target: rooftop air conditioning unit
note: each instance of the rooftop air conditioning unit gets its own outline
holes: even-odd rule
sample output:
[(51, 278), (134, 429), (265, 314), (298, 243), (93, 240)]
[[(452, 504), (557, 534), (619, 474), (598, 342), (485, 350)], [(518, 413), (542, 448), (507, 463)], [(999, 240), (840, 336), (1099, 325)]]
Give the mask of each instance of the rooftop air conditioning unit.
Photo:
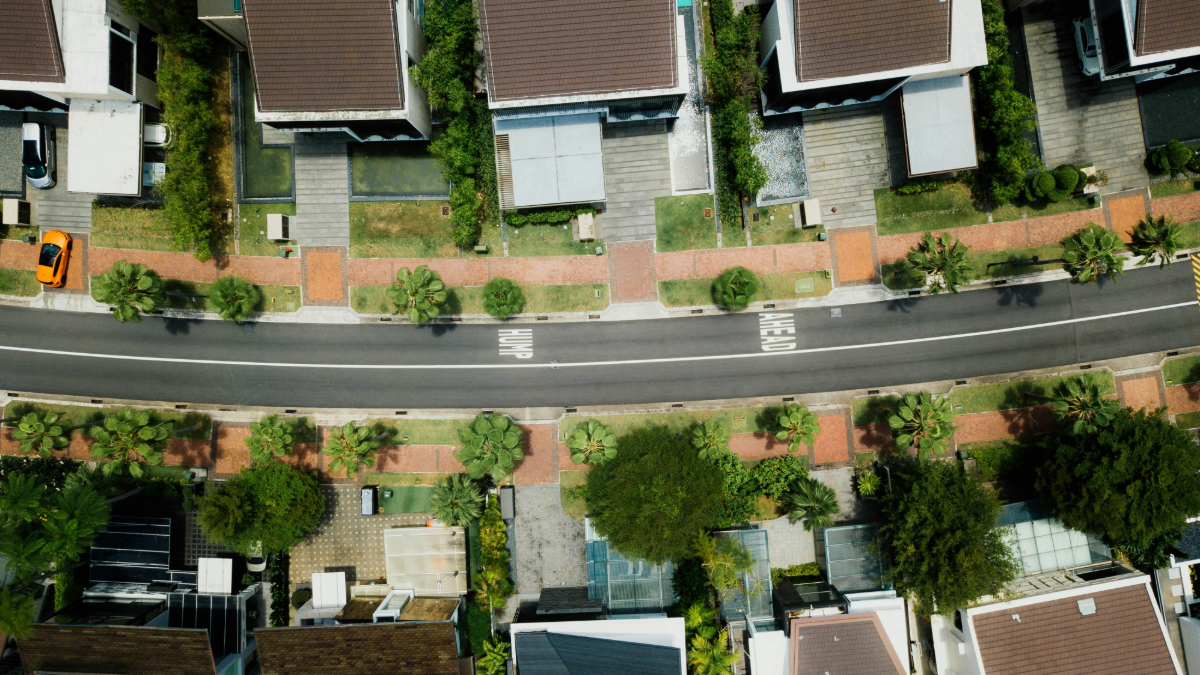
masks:
[(291, 217), (283, 214), (267, 214), (267, 239), (274, 241), (286, 241), (291, 239), (290, 234), (290, 221)]

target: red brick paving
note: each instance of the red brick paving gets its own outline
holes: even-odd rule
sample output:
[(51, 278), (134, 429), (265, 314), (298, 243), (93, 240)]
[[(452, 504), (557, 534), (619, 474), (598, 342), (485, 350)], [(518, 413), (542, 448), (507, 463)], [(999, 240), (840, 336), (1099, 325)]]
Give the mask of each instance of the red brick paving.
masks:
[(1029, 241), (1028, 246), (1039, 246), (1057, 244), (1070, 235), (1092, 223), (1104, 226), (1104, 219), (1102, 211), (1098, 209), (1089, 209), (1025, 220), (1029, 228)]
[(859, 425), (854, 427), (853, 431), (855, 448), (857, 453), (889, 451), (896, 449), (889, 426), (885, 423), (875, 423), (877, 424)]
[(245, 442), (250, 435), (249, 427), (229, 427), (222, 425), (217, 425), (217, 439), (216, 456), (214, 466), (214, 474), (232, 474), (251, 465), (251, 454)]
[(317, 444), (295, 444), (292, 454), (280, 457), (279, 461), (304, 470), (314, 471), (318, 468), (320, 460), (320, 446)]
[(557, 476), (555, 456), (557, 450), (556, 425), (552, 424), (521, 426), (524, 437), (524, 459), (517, 464), (514, 474), (514, 482), (519, 485), (557, 483)]
[(64, 276), (62, 289), (70, 291), (83, 292), (89, 285), (87, 268), (88, 248), (88, 234), (74, 234), (68, 257), (67, 269)]
[(1200, 382), (1186, 385), (1169, 386), (1165, 388), (1166, 404), (1170, 413), (1175, 414), (1200, 410)]
[[(191, 254), (181, 253), (100, 248), (93, 247), (88, 250), (89, 275), (100, 275), (112, 267), (113, 263), (120, 260), (142, 264), (155, 271), (163, 278), (212, 283), (221, 275), (236, 274), (255, 284), (299, 286), (301, 282), (301, 259), (286, 259), (257, 256), (223, 256), (204, 262), (197, 261)], [(9, 267), (4, 261), (0, 254), (0, 266)]]
[(658, 300), (656, 274), (653, 264), (654, 260), (653, 242), (624, 242), (609, 245), (612, 302), (652, 301)]
[(343, 285), (342, 254), (338, 252), (328, 251), (306, 251), (303, 258), (307, 277), (304, 300), (322, 302), (339, 302), (345, 300)]
[[(788, 441), (779, 441), (773, 434), (763, 433), (742, 433), (730, 435), (729, 449), (741, 459), (747, 461), (759, 460), (788, 454)], [(799, 447), (795, 454), (802, 455), (807, 455), (807, 447)]]
[(1138, 223), (1146, 217), (1147, 209), (1144, 196), (1139, 195), (1104, 201), (1105, 205), (1108, 211), (1112, 230), (1118, 234), (1124, 242), (1129, 243), (1132, 239), (1131, 234)]
[[(1083, 228), (1089, 223), (1103, 223), (1103, 214), (1096, 208), (1042, 217), (934, 231), (933, 235), (948, 232), (975, 251), (993, 251), (1056, 244), (1069, 235)], [(896, 262), (905, 258), (909, 249), (921, 240), (926, 233), (919, 232), (878, 237), (876, 242), (880, 263), (885, 264)]]
[(849, 282), (870, 281), (875, 280), (876, 272), (871, 245), (871, 233), (867, 231), (860, 231), (843, 234), (836, 234), (832, 236), (837, 253), (837, 280), (843, 284)]
[(1149, 411), (1153, 411), (1163, 405), (1159, 390), (1159, 384), (1157, 375), (1125, 380), (1118, 383), (1123, 393), (1123, 401), (1125, 406), (1136, 410), (1144, 408)]
[(1152, 200), (1152, 215), (1156, 217), (1161, 216), (1169, 216), (1179, 223), (1200, 221), (1200, 191), (1186, 194)]
[(39, 248), (36, 244), (26, 244), (18, 240), (0, 240), (0, 267), (12, 269), (36, 270)]
[(1049, 432), (1054, 428), (1055, 423), (1049, 406), (1037, 406), (1028, 408), (991, 412), (958, 415), (954, 420), (954, 425), (960, 427), (956, 430), (954, 438), (957, 444), (1004, 439)]
[(591, 466), (585, 463), (580, 464), (576, 464), (572, 461), (570, 448), (564, 443), (557, 444), (558, 453), (557, 455), (558, 459), (557, 463), (559, 471), (586, 471), (591, 469)]
[(213, 463), (212, 441), (208, 439), (185, 439), (177, 438), (168, 441), (167, 447), (163, 454), (163, 464), (169, 466), (200, 467), (209, 468)]
[(438, 459), (439, 449), (443, 446), (385, 446), (380, 448), (376, 458), (375, 472), (404, 473), (433, 473), (438, 472)]
[(815, 438), (814, 451), (814, 463), (818, 465), (824, 464), (849, 462), (853, 459), (853, 453), (849, 445), (848, 426), (849, 422), (846, 413), (821, 416), (818, 419), (821, 431)]

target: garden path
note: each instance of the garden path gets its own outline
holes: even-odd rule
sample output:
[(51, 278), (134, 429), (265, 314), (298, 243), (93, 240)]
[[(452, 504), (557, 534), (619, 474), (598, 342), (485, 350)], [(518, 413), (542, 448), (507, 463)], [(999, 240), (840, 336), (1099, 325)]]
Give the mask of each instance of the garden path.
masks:
[(347, 154), (347, 137), (341, 134), (322, 133), (318, 134), (297, 134), (295, 138), (295, 174), (296, 216), (291, 228), (294, 239), (302, 246), (349, 246), (349, 168)]

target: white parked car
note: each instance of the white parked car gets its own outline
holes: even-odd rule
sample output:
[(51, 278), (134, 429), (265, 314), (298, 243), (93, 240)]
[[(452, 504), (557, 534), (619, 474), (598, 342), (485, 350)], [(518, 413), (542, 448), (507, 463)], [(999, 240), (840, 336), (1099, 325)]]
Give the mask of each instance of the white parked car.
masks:
[(1084, 76), (1091, 76), (1099, 74), (1102, 69), (1098, 55), (1096, 37), (1093, 23), (1090, 16), (1082, 16), (1073, 20), (1074, 34), (1078, 55), (1081, 62), (1081, 69)]
[(22, 158), (24, 173), (29, 184), (38, 189), (49, 189), (55, 186), (56, 157), (55, 146), (55, 130), (52, 125), (36, 122), (23, 123), (22, 131), (23, 149)]

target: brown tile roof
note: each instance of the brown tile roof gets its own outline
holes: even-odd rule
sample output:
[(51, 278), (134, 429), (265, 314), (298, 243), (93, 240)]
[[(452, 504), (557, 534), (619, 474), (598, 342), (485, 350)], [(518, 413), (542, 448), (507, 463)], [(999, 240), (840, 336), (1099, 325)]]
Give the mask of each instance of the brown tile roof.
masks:
[(417, 597), (406, 603), (397, 620), (402, 621), (442, 621), (450, 619), (459, 603), (459, 599), (433, 598), (425, 598)]
[(391, 0), (246, 0), (244, 8), (258, 107), (263, 112), (377, 111), (402, 109), (404, 105), (396, 8)]
[(449, 623), (382, 623), (370, 624), (259, 629), (254, 632), (263, 675), (362, 675), (368, 673), (403, 673), (407, 675), (459, 675), (459, 666), (453, 625)]
[(950, 57), (951, 0), (793, 0), (795, 31), (797, 77), (801, 82), (873, 73), (948, 61)]
[(334, 618), (339, 621), (350, 621), (371, 622), (375, 611), (383, 601), (384, 597), (361, 597), (357, 598), (351, 598), (347, 602)]
[[(974, 615), (972, 619), (986, 675), (1080, 675), (1103, 672), (1109, 675), (1172, 675), (1176, 672), (1146, 586), (1140, 584), (1105, 591)], [(1094, 614), (1086, 616), (1081, 613), (1077, 601), (1092, 597), (1096, 609)], [(1014, 613), (1020, 617), (1020, 622), (1012, 618)]]
[(0, 79), (11, 80), (60, 83), (64, 81), (64, 70), (59, 45), (55, 21), (49, 0), (6, 0), (4, 4), (4, 39), (0, 41)]
[(206, 630), (143, 627), (37, 624), (28, 637), (17, 641), (24, 672), (155, 673), (159, 675), (215, 675), (216, 670)]
[(1200, 3), (1195, 0), (1140, 0), (1136, 25), (1135, 46), (1138, 55), (1145, 55), (1173, 50), (1200, 47)]
[(606, 0), (602, 2), (579, 2), (575, 0), (480, 0), (480, 21), (486, 49), (489, 97), (494, 101), (672, 88), (677, 86), (675, 19), (676, 0)]
[(840, 675), (905, 675), (907, 671), (902, 665), (877, 615), (873, 612), (792, 619), (790, 634), (790, 675), (826, 675), (831, 672)]

